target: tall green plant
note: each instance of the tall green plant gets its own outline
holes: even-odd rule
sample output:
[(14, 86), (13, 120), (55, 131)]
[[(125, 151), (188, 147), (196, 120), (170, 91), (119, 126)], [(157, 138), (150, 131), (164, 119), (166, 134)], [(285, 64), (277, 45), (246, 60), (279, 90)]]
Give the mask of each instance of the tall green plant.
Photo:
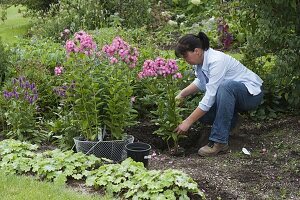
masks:
[(69, 70), (66, 78), (69, 84), (69, 88), (66, 92), (66, 98), (67, 108), (69, 108), (73, 116), (73, 123), (76, 124), (80, 131), (85, 137), (86, 139), (93, 140), (97, 139), (97, 134), (101, 132), (102, 121), (100, 115), (99, 109), (102, 107), (103, 101), (100, 96), (102, 88), (100, 86), (100, 82), (98, 77), (96, 77), (100, 70), (92, 66), (90, 62), (85, 62), (83, 57), (83, 55), (79, 56), (74, 60), (81, 58), (79, 62), (75, 62), (71, 59), (68, 60), (68, 64), (65, 62), (66, 70)]
[(104, 124), (107, 126), (111, 133), (112, 139), (122, 139), (125, 134), (124, 131), (125, 128), (130, 126), (136, 124), (135, 118), (137, 117), (136, 112), (133, 108), (131, 100), (133, 96), (135, 73), (134, 69), (137, 63), (138, 57), (138, 52), (136, 48), (132, 47), (119, 37), (116, 37), (110, 45), (105, 45), (102, 49), (110, 63), (104, 71), (106, 72), (105, 82), (103, 82), (103, 86), (105, 89), (105, 114), (104, 118), (105, 118)]
[(114, 69), (111, 75), (108, 75), (108, 80), (104, 84), (107, 91), (106, 95), (104, 96), (106, 103), (104, 121), (105, 124), (111, 132), (113, 139), (121, 139), (124, 135), (125, 128), (135, 124), (136, 111), (133, 108), (130, 100), (133, 94), (133, 87), (130, 83), (125, 77), (127, 77), (122, 69)]
[[(121, 139), (127, 134), (123, 132), (125, 128), (135, 123), (135, 111), (130, 103), (133, 92), (132, 78), (134, 77), (134, 68), (137, 62), (137, 50), (118, 37), (114, 39), (111, 45), (106, 45), (102, 48), (102, 52), (98, 51), (97, 46), (92, 37), (92, 36), (83, 31), (75, 33), (74, 38), (67, 41), (65, 45), (68, 57), (66, 61), (62, 65), (55, 68), (55, 74), (61, 85), (55, 88), (55, 92), (61, 97), (61, 104), (67, 112), (61, 112), (61, 114), (67, 114), (71, 125), (75, 125), (78, 129), (79, 133), (89, 140), (96, 140), (98, 135), (104, 127), (111, 133), (112, 139)], [(64, 119), (66, 116), (60, 115), (60, 119)]]
[(6, 125), (3, 132), (8, 137), (21, 140), (31, 140), (29, 139), (40, 141), (42, 134), (39, 135), (35, 125), (37, 121), (36, 117), (38, 106), (37, 107), (38, 93), (37, 88), (35, 84), (30, 82), (24, 77), (20, 76), (20, 77), (12, 79), (12, 82), (9, 82), (5, 87), (3, 92), (3, 96), (1, 96), (1, 111), (2, 119), (4, 119)]
[[(182, 78), (182, 75), (177, 71), (178, 67), (175, 60), (165, 60), (161, 58), (158, 58), (153, 61), (149, 60), (145, 61), (142, 71), (139, 74), (139, 78), (143, 78), (152, 77), (152, 86), (150, 82), (146, 82), (151, 85), (145, 87), (149, 88), (153, 92), (159, 92), (155, 94), (156, 100), (157, 110), (152, 112), (157, 118), (152, 121), (159, 125), (159, 129), (153, 133), (158, 135), (168, 143), (171, 141), (174, 143), (174, 153), (177, 153), (178, 149), (178, 141), (181, 136), (174, 132), (175, 128), (181, 123), (182, 119), (181, 113), (182, 109), (178, 105), (176, 102), (175, 97), (179, 89), (178, 84), (178, 79)], [(152, 89), (157, 87), (161, 89), (156, 90)]]
[[(101, 97), (101, 92), (103, 89), (100, 84), (102, 82), (101, 69), (98, 67), (100, 62), (96, 53), (96, 45), (91, 36), (82, 31), (75, 34), (74, 40), (68, 40), (66, 44), (67, 60), (62, 65), (55, 68), (55, 75), (57, 80), (61, 85), (54, 88), (55, 93), (60, 97), (60, 104), (63, 108), (63, 110), (59, 116), (59, 120), (64, 120), (67, 114), (69, 126), (74, 126), (79, 129), (75, 132), (82, 134), (87, 139), (92, 141), (97, 139), (98, 134), (100, 134), (103, 121), (100, 116), (100, 110), (102, 109), (102, 105), (104, 101)], [(69, 127), (63, 126), (66, 130)]]

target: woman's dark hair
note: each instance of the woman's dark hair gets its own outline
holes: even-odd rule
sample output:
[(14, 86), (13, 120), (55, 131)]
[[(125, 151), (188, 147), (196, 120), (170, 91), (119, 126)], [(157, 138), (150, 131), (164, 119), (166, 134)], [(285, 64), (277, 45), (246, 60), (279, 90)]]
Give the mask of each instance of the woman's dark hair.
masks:
[(196, 47), (197, 48), (200, 48), (204, 50), (208, 50), (209, 48), (209, 39), (205, 33), (201, 32), (200, 31), (198, 35), (190, 34), (188, 34), (179, 39), (177, 46), (175, 48), (175, 55), (178, 57), (182, 57), (189, 51), (194, 51)]

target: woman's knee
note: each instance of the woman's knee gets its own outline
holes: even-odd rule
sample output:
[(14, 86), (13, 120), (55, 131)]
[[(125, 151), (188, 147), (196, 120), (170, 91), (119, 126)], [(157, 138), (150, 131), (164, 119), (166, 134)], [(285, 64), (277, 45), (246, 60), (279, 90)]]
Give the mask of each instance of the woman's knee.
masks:
[(221, 93), (225, 91), (226, 92), (234, 93), (238, 93), (239, 91), (243, 91), (247, 92), (247, 88), (246, 87), (243, 83), (235, 81), (230, 80), (226, 80), (224, 81), (219, 85), (218, 92), (220, 91)]
[(222, 82), (219, 86), (217, 91), (217, 95), (223, 94), (225, 91), (225, 93), (232, 92), (234, 91), (238, 83), (238, 82), (230, 80), (226, 80)]

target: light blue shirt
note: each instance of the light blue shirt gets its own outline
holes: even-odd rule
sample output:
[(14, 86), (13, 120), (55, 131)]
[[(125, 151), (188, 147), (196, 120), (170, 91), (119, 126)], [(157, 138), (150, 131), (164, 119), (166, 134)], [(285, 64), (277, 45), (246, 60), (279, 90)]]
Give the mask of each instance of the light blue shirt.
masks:
[(203, 65), (194, 65), (196, 78), (193, 82), (198, 88), (201, 91), (205, 92), (204, 96), (200, 102), (198, 107), (204, 111), (208, 111), (212, 106), (215, 102), (216, 93), (219, 86), (222, 82), (227, 80), (231, 80), (243, 83), (247, 88), (249, 93), (255, 96), (261, 93), (261, 87), (263, 82), (261, 78), (238, 61), (232, 57), (222, 52), (210, 48), (206, 51), (204, 51), (204, 56)]

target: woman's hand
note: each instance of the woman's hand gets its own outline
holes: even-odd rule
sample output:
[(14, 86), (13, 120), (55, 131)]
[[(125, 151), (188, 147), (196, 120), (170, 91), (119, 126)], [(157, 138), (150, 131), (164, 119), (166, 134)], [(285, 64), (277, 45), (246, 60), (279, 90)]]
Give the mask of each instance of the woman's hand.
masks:
[(176, 132), (179, 134), (185, 134), (185, 132), (189, 129), (191, 125), (204, 115), (207, 112), (202, 110), (198, 107), (197, 107), (188, 118), (187, 118), (173, 131)]
[(190, 128), (191, 124), (186, 120), (185, 120), (179, 125), (178, 126), (175, 130), (175, 132), (177, 132), (179, 134), (186, 134), (187, 130)]
[(182, 93), (179, 93), (175, 98), (175, 99), (177, 103), (177, 105), (182, 105), (184, 101), (185, 98), (180, 94)]

